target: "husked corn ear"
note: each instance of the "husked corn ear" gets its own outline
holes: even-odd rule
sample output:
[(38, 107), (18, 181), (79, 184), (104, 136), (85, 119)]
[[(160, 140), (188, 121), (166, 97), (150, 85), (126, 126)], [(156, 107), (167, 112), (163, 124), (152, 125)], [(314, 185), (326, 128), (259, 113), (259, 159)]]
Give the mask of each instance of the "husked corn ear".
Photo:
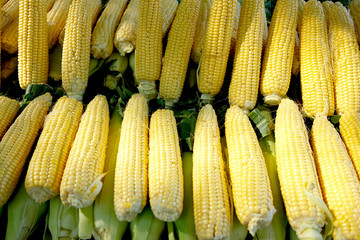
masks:
[(340, 119), (340, 127), (339, 125), (341, 136), (345, 144), (354, 165), (355, 169), (357, 173), (360, 180), (360, 113), (357, 113), (353, 111), (348, 111), (344, 113), (343, 114)]
[(355, 25), (355, 28), (357, 35), (358, 42), (360, 43), (360, 0), (352, 0), (349, 5), (349, 9), (353, 20)]
[(326, 223), (324, 211), (318, 203), (322, 201), (322, 196), (313, 157), (305, 124), (297, 105), (291, 99), (282, 99), (277, 110), (277, 115), (275, 123), (275, 144), (277, 168), (281, 191), (286, 211), (287, 217), (291, 226), (296, 232), (299, 239), (323, 239), (321, 233)]
[(17, 52), (18, 50), (18, 40), (19, 20), (17, 17), (14, 21), (9, 24), (1, 34), (1, 50), (3, 50), (10, 54), (13, 54)]
[(275, 211), (270, 183), (264, 157), (255, 132), (248, 118), (238, 106), (234, 105), (227, 110), (225, 118), (225, 133), (229, 156), (229, 170), (235, 209), (238, 218), (242, 224), (248, 228), (253, 237), (257, 230), (268, 225), (271, 221)]
[(77, 100), (64, 96), (59, 99), (52, 110), (45, 119), (44, 127), (30, 161), (25, 180), (25, 185), (27, 193), (37, 202), (44, 202), (58, 195), (60, 191), (60, 184), (67, 159), (78, 128), (79, 122), (82, 114), (83, 108), (82, 104)]
[(352, 20), (348, 11), (340, 2), (332, 3), (327, 1), (329, 4), (327, 13), (328, 17), (328, 21), (330, 40), (330, 45), (334, 70), (334, 79), (336, 111), (339, 115), (347, 111), (354, 110), (352, 111), (360, 112), (360, 55), (359, 46), (357, 42), (353, 20)]
[(18, 65), (19, 79), (19, 84), (22, 89), (26, 89), (29, 84), (34, 83), (47, 83), (48, 75), (48, 47), (47, 22), (46, 18), (48, 1), (40, 0), (20, 0), (19, 5), (19, 32), (18, 43), (19, 49), (18, 55), (19, 61)]
[(172, 222), (179, 218), (183, 210), (184, 192), (184, 184), (181, 154), (178, 133), (176, 124), (176, 120), (172, 111), (167, 109), (160, 109), (152, 114), (150, 123), (149, 138), (149, 191), (150, 205), (155, 217), (163, 221)]
[(128, 0), (109, 0), (106, 5), (106, 6), (97, 22), (92, 34), (91, 49), (92, 55), (96, 58), (108, 58), (111, 54), (113, 52), (114, 38), (116, 28), (118, 25), (125, 9), (127, 5)]
[(199, 63), (202, 51), (203, 45), (205, 41), (206, 32), (209, 20), (210, 14), (211, 6), (214, 0), (201, 0), (199, 14), (196, 25), (194, 40), (192, 47), (191, 54), (191, 58), (194, 62), (198, 64)]
[(6, 79), (13, 73), (14, 73), (17, 68), (18, 62), (18, 57), (16, 56), (14, 56), (9, 59), (8, 59), (4, 62), (2, 62), (1, 67), (1, 80)]
[(211, 98), (218, 94), (222, 87), (225, 75), (230, 50), (231, 40), (236, 11), (237, 1), (235, 0), (221, 0), (213, 2), (211, 9), (209, 21), (201, 57), (201, 60), (199, 64), (200, 70), (199, 69), (198, 87), (204, 99)]
[(183, 0), (179, 5), (176, 16), (172, 24), (169, 34), (161, 72), (159, 92), (161, 98), (165, 99), (169, 102), (176, 101), (180, 98), (185, 80), (192, 46), (195, 32), (196, 22), (199, 14), (200, 4), (200, 0)]
[(241, 5), (238, 1), (237, 4), (235, 17), (235, 21), (234, 21), (232, 34), (231, 43), (230, 52), (233, 53), (235, 52), (236, 41), (237, 37), (237, 33), (239, 24), (241, 8)]
[(53, 6), (47, 15), (48, 33), (48, 48), (50, 49), (55, 45), (59, 38), (61, 32), (65, 25), (67, 17), (71, 2), (71, 0), (56, 0)]
[(148, 125), (148, 106), (145, 97), (140, 94), (134, 94), (129, 101), (124, 112), (124, 116), (123, 120), (115, 171), (114, 190), (114, 207), (117, 218), (121, 221), (133, 221), (138, 214), (142, 212), (147, 200), (148, 184), (148, 158), (149, 144), (148, 140), (149, 136)]
[(220, 133), (216, 114), (211, 105), (207, 104), (200, 111), (196, 122), (194, 142), (193, 153), (193, 191), (194, 213), (196, 235), (200, 239), (230, 239), (230, 208), (229, 195), (227, 186), (220, 140)]
[(101, 0), (78, 0), (71, 3), (65, 27), (65, 33), (63, 47), (61, 67), (62, 75), (62, 85), (69, 97), (82, 101), (82, 97), (87, 86), (89, 69), (90, 55), (90, 48), (92, 24), (91, 21), (93, 20), (92, 16), (97, 15), (98, 9), (101, 5)]
[(10, 197), (16, 186), (21, 174), (23, 167), (37, 136), (40, 129), (42, 128), (45, 117), (50, 107), (52, 98), (50, 94), (47, 93), (32, 100), (16, 119), (14, 123), (10, 127), (3, 137), (0, 143), (0, 208), (4, 205)]
[(11, 22), (13, 22), (19, 15), (19, 0), (9, 0), (2, 6), (1, 13), (1, 32), (3, 32)]
[(84, 113), (81, 117), (80, 123), (68, 157), (62, 178), (60, 188), (60, 195), (62, 203), (66, 206), (70, 206), (78, 208), (85, 208), (91, 205), (101, 190), (102, 186), (101, 178), (104, 176), (103, 171), (108, 137), (109, 125), (109, 107), (106, 97), (102, 95), (98, 95), (88, 104)]
[(19, 102), (17, 100), (9, 98), (4, 96), (0, 96), (0, 116), (1, 114), (0, 123), (0, 141), (3, 136), (8, 128), (13, 122), (19, 110), (20, 106)]
[(264, 97), (264, 103), (272, 105), (278, 105), (280, 101), (287, 93), (290, 83), (296, 31), (299, 5), (298, 0), (277, 0), (275, 8), (270, 24), (268, 40), (265, 49), (262, 67), (260, 86), (261, 93)]
[(302, 24), (300, 38), (300, 67), (301, 79), (300, 77), (303, 107), (307, 114), (313, 117), (317, 114), (322, 114), (328, 116), (333, 115), (335, 106), (334, 97), (333, 78), (331, 60), (331, 55), (328, 40), (327, 25), (323, 9), (320, 2), (316, 0), (309, 0), (305, 5), (302, 20)]
[(300, 32), (301, 30), (302, 18), (305, 4), (306, 4), (305, 0), (298, 0), (299, 3), (297, 23), (297, 32)]
[(293, 59), (292, 66), (292, 74), (296, 76), (299, 74), (300, 70), (300, 44), (299, 35), (297, 31), (296, 34), (294, 49)]
[(326, 203), (334, 218), (334, 230), (332, 235), (334, 239), (360, 239), (360, 182), (345, 146), (339, 134), (332, 124), (327, 119), (325, 115), (314, 119), (311, 134), (311, 141), (323, 196)]
[(236, 44), (233, 68), (229, 90), (229, 101), (230, 105), (237, 105), (241, 108), (247, 111), (253, 109), (256, 104), (260, 77), (261, 57), (263, 46), (264, 30), (265, 30), (264, 26), (266, 23), (264, 1), (262, 0), (243, 0), (241, 10), (237, 41)]

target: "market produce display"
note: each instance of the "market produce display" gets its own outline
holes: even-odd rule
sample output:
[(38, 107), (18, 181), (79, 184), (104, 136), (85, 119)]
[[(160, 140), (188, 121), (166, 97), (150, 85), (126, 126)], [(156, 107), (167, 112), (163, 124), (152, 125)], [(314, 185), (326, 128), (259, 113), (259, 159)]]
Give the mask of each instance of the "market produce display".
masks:
[(178, 240), (207, 239), (308, 240), (335, 239), (360, 240), (360, 0), (46, 0), (1, 0), (0, 159), (0, 239), (105, 239), (161, 239)]

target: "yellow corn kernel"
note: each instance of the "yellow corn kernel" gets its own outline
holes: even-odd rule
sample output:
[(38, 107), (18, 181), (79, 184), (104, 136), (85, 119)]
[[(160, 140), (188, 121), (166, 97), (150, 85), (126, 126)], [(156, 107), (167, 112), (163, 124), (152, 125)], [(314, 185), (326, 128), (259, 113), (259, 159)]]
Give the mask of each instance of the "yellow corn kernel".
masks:
[(332, 124), (327, 120), (326, 116), (316, 117), (311, 130), (311, 141), (315, 159), (319, 179), (324, 199), (334, 218), (334, 223), (333, 239), (360, 239), (360, 182), (345, 146), (339, 134)]
[(353, 20), (355, 25), (355, 28), (357, 35), (358, 42), (360, 43), (360, 0), (352, 0), (349, 5), (349, 9)]
[(177, 101), (181, 96), (182, 91), (187, 71), (190, 54), (195, 32), (196, 22), (199, 14), (200, 4), (200, 0), (183, 0), (178, 7), (177, 13), (170, 30), (161, 72), (159, 92), (161, 98), (170, 104)]
[(19, 15), (19, 0), (8, 0), (3, 6), (2, 4), (1, 14), (2, 12), (1, 19), (1, 32), (3, 32), (11, 22), (13, 22)]
[(45, 117), (50, 107), (52, 98), (50, 94), (47, 93), (32, 100), (16, 119), (14, 123), (10, 127), (3, 137), (0, 143), (0, 208), (4, 205), (10, 197), (16, 186), (21, 174), (24, 165), (38, 134), (39, 130), (42, 128)]
[(106, 97), (102, 95), (98, 95), (88, 104), (84, 113), (81, 117), (80, 123), (66, 163), (60, 186), (60, 195), (62, 203), (66, 206), (70, 206), (78, 208), (85, 208), (91, 205), (101, 190), (102, 186), (101, 178), (104, 176), (103, 171), (108, 137), (109, 125), (109, 107)]
[(108, 58), (111, 54), (113, 52), (114, 40), (115, 31), (119, 23), (125, 9), (127, 5), (128, 0), (109, 0), (99, 19), (96, 24), (96, 25), (92, 34), (91, 49), (92, 55), (96, 58)]
[(74, 99), (64, 96), (57, 101), (53, 109), (48, 115), (45, 120), (44, 127), (40, 136), (36, 147), (30, 161), (25, 180), (25, 185), (27, 193), (37, 202), (44, 202), (58, 195), (60, 191), (60, 183), (68, 156), (77, 131), (81, 115), (82, 115), (83, 107), (81, 103)]
[(229, 90), (229, 101), (230, 105), (237, 105), (241, 108), (247, 111), (252, 109), (256, 105), (259, 84), (261, 61), (261, 55), (263, 46), (264, 32), (264, 26), (266, 23), (264, 1), (260, 0), (252, 1), (254, 0), (243, 0), (240, 16), (240, 20), (233, 67), (232, 75)]
[(181, 154), (177, 129), (176, 120), (172, 111), (165, 109), (160, 109), (152, 114), (150, 122), (149, 139), (149, 190), (150, 206), (155, 217), (163, 221), (171, 222), (176, 220), (181, 214), (183, 209), (184, 193), (184, 184)]
[(305, 0), (298, 0), (299, 2), (298, 14), (297, 23), (297, 32), (300, 32), (301, 30), (302, 18), (305, 4), (306, 4)]
[(193, 192), (194, 214), (196, 235), (200, 239), (230, 239), (230, 208), (229, 195), (227, 186), (220, 140), (220, 133), (216, 114), (212, 106), (208, 104), (201, 109), (196, 122), (193, 152)]
[(271, 21), (268, 40), (265, 49), (262, 67), (260, 86), (261, 93), (264, 97), (264, 103), (271, 105), (278, 105), (287, 92), (290, 84), (293, 57), (296, 31), (299, 5), (297, 0), (278, 0), (276, 4), (274, 12)]
[(71, 2), (71, 0), (56, 0), (53, 7), (51, 9), (48, 13), (47, 15), (48, 35), (48, 48), (50, 49), (55, 45), (59, 38), (59, 36), (62, 30), (65, 26), (66, 20), (70, 6)]
[(4, 135), (8, 128), (13, 122), (13, 121), (17, 115), (18, 111), (19, 111), (20, 105), (18, 101), (4, 96), (0, 96), (0, 110), (1, 114), (0, 123), (0, 140)]
[(133, 221), (137, 215), (142, 212), (147, 200), (148, 184), (148, 158), (149, 144), (148, 140), (149, 136), (148, 115), (149, 114), (148, 107), (145, 97), (140, 94), (134, 94), (129, 101), (124, 112), (124, 116), (123, 120), (115, 171), (114, 190), (114, 207), (117, 218), (121, 221)]
[(18, 32), (19, 20), (17, 17), (13, 22), (8, 25), (1, 34), (1, 50), (3, 50), (10, 54), (15, 54), (18, 50)]
[(237, 216), (241, 223), (248, 228), (251, 235), (255, 236), (257, 230), (268, 225), (271, 221), (275, 211), (273, 204), (273, 198), (264, 157), (255, 132), (248, 118), (238, 106), (234, 105), (227, 110), (225, 118), (225, 133), (228, 150), (229, 170), (232, 189), (232, 195), (234, 199), (234, 204)]

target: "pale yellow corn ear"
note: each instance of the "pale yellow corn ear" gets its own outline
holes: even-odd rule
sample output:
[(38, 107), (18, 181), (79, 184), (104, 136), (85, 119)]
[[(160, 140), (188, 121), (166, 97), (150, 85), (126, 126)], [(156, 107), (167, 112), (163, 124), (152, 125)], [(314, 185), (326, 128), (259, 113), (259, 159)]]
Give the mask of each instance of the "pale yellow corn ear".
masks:
[(185, 80), (192, 47), (195, 33), (196, 22), (199, 14), (200, 4), (200, 0), (183, 0), (180, 4), (170, 30), (167, 42), (160, 79), (159, 95), (170, 105), (175, 102), (180, 98)]
[(160, 109), (152, 114), (150, 122), (149, 139), (149, 191), (150, 206), (155, 217), (163, 221), (171, 222), (179, 218), (183, 210), (184, 192), (184, 184), (181, 153), (180, 149), (179, 140), (176, 122), (173, 111), (166, 109)]
[(298, 0), (299, 3), (297, 23), (297, 32), (299, 33), (301, 30), (302, 18), (305, 4), (306, 4), (305, 0)]
[(349, 5), (349, 9), (353, 20), (355, 25), (355, 28), (357, 35), (358, 42), (360, 43), (360, 0), (352, 0)]
[(109, 107), (106, 97), (102, 95), (97, 95), (87, 106), (85, 111), (81, 118), (80, 123), (67, 160), (61, 182), (60, 187), (60, 195), (62, 203), (66, 206), (70, 206), (78, 208), (85, 208), (91, 205), (102, 188), (102, 181), (105, 158), (108, 136), (110, 116), (109, 115)]
[(0, 116), (1, 114), (0, 123), (0, 141), (3, 136), (8, 128), (13, 122), (13, 121), (17, 115), (18, 111), (19, 111), (20, 105), (18, 101), (4, 96), (0, 96)]
[(264, 157), (255, 132), (247, 115), (237, 106), (233, 105), (227, 110), (225, 118), (225, 134), (229, 157), (228, 156), (230, 177), (232, 189), (232, 193), (236, 214), (242, 225), (246, 226), (252, 236), (255, 236), (257, 230), (261, 228), (269, 225), (276, 210), (273, 205), (273, 198)]
[(8, 59), (4, 62), (2, 62), (1, 67), (1, 79), (7, 79), (10, 75), (14, 73), (17, 68), (18, 62), (18, 57), (16, 56), (14, 56), (9, 59)]
[(71, 0), (56, 0), (53, 6), (47, 15), (48, 33), (48, 48), (51, 49), (57, 42), (59, 38), (61, 32), (65, 26), (66, 20), (70, 6), (71, 2)]
[(264, 40), (264, 33), (266, 22), (264, 2), (263, 0), (243, 0), (241, 9), (239, 26), (234, 59), (233, 68), (229, 90), (229, 101), (230, 105), (236, 105), (245, 110), (246, 111), (253, 109), (256, 103), (257, 99), (260, 77), (261, 57)]
[(281, 192), (286, 210), (286, 214), (291, 226), (296, 232), (299, 239), (323, 239), (321, 234), (326, 224), (330, 224), (326, 220), (325, 215), (326, 207), (322, 199), (322, 195), (317, 175), (314, 159), (309, 141), (308, 133), (301, 114), (297, 105), (290, 99), (285, 98), (281, 100), (278, 108), (275, 123), (275, 139), (276, 161)]
[(60, 184), (67, 159), (78, 128), (79, 123), (83, 110), (82, 104), (77, 100), (64, 96), (58, 100), (52, 110), (47, 116), (45, 120), (44, 127), (38, 141), (34, 152), (31, 158), (25, 180), (25, 187), (28, 194), (37, 202), (44, 202), (58, 195), (60, 191)]
[(226, 71), (229, 54), (230, 53), (231, 39), (236, 12), (237, 2), (236, 0), (221, 0), (219, 1), (214, 1), (211, 8), (208, 26), (207, 28), (205, 40), (199, 65), (198, 87), (203, 99), (211, 99), (221, 91)]
[(209, 20), (211, 7), (214, 0), (201, 0), (199, 15), (197, 20), (195, 33), (194, 40), (191, 52), (191, 58), (194, 62), (198, 64), (199, 63), (202, 51), (203, 45), (205, 41), (206, 32)]
[(328, 36), (326, 20), (322, 6), (320, 2), (316, 0), (309, 0), (305, 5), (303, 13), (300, 40), (300, 77), (303, 107), (306, 114), (313, 117), (318, 114), (322, 114), (328, 116), (333, 115), (335, 106), (333, 81), (332, 66), (330, 47), (328, 41)]
[(97, 22), (92, 34), (91, 49), (92, 55), (96, 58), (108, 58), (111, 54), (113, 52), (115, 31), (119, 23), (125, 9), (127, 5), (128, 0), (109, 0), (106, 5), (100, 17)]
[(147, 201), (148, 185), (148, 168), (149, 134), (149, 112), (147, 103), (145, 97), (140, 94), (133, 94), (128, 103), (124, 112), (124, 116), (123, 120), (115, 171), (114, 188), (114, 207), (117, 218), (121, 221), (133, 221), (139, 213), (141, 213)]
[(3, 32), (11, 22), (13, 22), (19, 15), (19, 0), (9, 0), (2, 6), (1, 11), (1, 32)]
[(353, 111), (348, 111), (344, 113), (343, 113), (340, 119), (340, 127), (339, 125), (341, 136), (346, 146), (353, 163), (358, 175), (358, 176), (360, 180), (360, 113), (357, 113)]
[(329, 3), (328, 10), (326, 13), (328, 21), (330, 46), (334, 71), (335, 105), (336, 114), (340, 115), (347, 111), (353, 111), (360, 112), (360, 53), (355, 31), (353, 19), (352, 20), (348, 10), (339, 2), (333, 3), (329, 1), (323, 3), (324, 9), (326, 9), (325, 4)]
[(334, 229), (332, 235), (334, 239), (360, 239), (360, 182), (345, 146), (339, 134), (333, 125), (327, 120), (326, 116), (315, 117), (311, 131), (311, 141), (323, 196), (326, 203), (334, 218)]
[(21, 88), (25, 89), (32, 83), (40, 83), (44, 84), (47, 83), (48, 75), (48, 50), (47, 17), (47, 6), (55, 0), (48, 1), (38, 0), (20, 0), (19, 5), (19, 27), (18, 44), (19, 48), (18, 53), (18, 61), (19, 83)]
[[(290, 84), (292, 65), (294, 49), (299, 5), (297, 0), (277, 0), (275, 8), (270, 24), (268, 40), (265, 49), (262, 65), (260, 88), (261, 93), (264, 97), (264, 103), (271, 105), (278, 105), (287, 92)], [(283, 49), (280, 52), (279, 49)]]
[(220, 132), (216, 114), (211, 105), (207, 104), (200, 111), (196, 122), (193, 152), (193, 171), (192, 175), (193, 183), (193, 192), (194, 214), (196, 235), (200, 239), (229, 239), (231, 231), (230, 228), (230, 205), (226, 179), (220, 139)]
[(71, 3), (65, 27), (65, 33), (63, 47), (61, 67), (62, 81), (62, 85), (68, 96), (81, 101), (84, 93), (87, 86), (88, 80), (90, 57), (90, 48), (92, 25), (92, 21), (96, 18), (99, 8), (101, 8), (101, 0), (78, 0)]
[(300, 70), (300, 44), (299, 35), (297, 31), (296, 34), (294, 49), (293, 59), (292, 66), (292, 74), (296, 76), (299, 74)]
[(24, 109), (7, 131), (0, 142), (0, 208), (4, 205), (10, 197), (16, 186), (21, 174), (24, 165), (38, 134), (39, 130), (42, 128), (45, 117), (51, 105), (52, 96), (48, 93), (40, 96), (31, 101), (28, 106)]
[(19, 27), (18, 29), (19, 23), (19, 19), (17, 18), (7, 26), (1, 34), (1, 50), (3, 50), (10, 54), (15, 54), (18, 50), (18, 33)]
[(8, 3), (8, 0), (1, 0), (0, 4), (1, 4), (2, 7), (7, 1)]
[(240, 2), (237, 2), (236, 12), (235, 17), (235, 22), (234, 20), (232, 35), (231, 40), (230, 55), (234, 53), (235, 51), (236, 42), (238, 29), (239, 28), (240, 14), (241, 10), (241, 6)]

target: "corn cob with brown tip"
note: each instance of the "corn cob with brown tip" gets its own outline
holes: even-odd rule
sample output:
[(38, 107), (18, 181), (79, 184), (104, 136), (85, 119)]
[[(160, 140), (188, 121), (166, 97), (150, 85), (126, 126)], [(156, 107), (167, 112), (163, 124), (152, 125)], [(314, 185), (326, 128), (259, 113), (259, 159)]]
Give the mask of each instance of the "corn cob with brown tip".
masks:
[(192, 46), (194, 38), (196, 23), (199, 14), (200, 4), (200, 0), (183, 0), (178, 7), (177, 13), (170, 30), (163, 62), (160, 80), (159, 94), (161, 98), (165, 99), (167, 105), (171, 105), (180, 98), (185, 80)]
[(97, 16), (98, 9), (101, 7), (101, 0), (79, 0), (77, 1), (72, 1), (69, 11), (65, 27), (65, 33), (63, 47), (61, 68), (62, 74), (62, 85), (68, 96), (81, 101), (88, 82), (89, 65), (90, 59), (90, 47), (93, 16)]
[(194, 213), (196, 235), (200, 239), (230, 239), (230, 208), (229, 195), (227, 186), (220, 140), (220, 133), (216, 114), (211, 105), (208, 104), (200, 110), (196, 123), (193, 152), (193, 191)]
[[(264, 103), (271, 105), (278, 105), (280, 101), (287, 93), (290, 83), (291, 74), (296, 32), (299, 5), (297, 0), (278, 0), (271, 20), (268, 39), (265, 49), (262, 67), (260, 86), (261, 93), (264, 97)], [(277, 49), (283, 49), (280, 51)]]
[(127, 5), (128, 0), (111, 0), (107, 2), (107, 3), (100, 17), (97, 22), (92, 34), (91, 49), (92, 55), (96, 58), (108, 58), (111, 54), (113, 52), (115, 31), (119, 23), (125, 9)]
[(121, 221), (133, 221), (139, 213), (141, 213), (147, 201), (148, 183), (148, 161), (149, 141), (148, 143), (149, 134), (148, 113), (149, 115), (148, 106), (145, 97), (140, 94), (134, 94), (129, 101), (124, 112), (124, 116), (123, 120), (115, 171), (114, 188), (114, 207), (117, 218)]
[(230, 55), (234, 54), (235, 50), (237, 37), (237, 33), (238, 31), (240, 18), (241, 6), (240, 2), (237, 2), (237, 4), (235, 18), (233, 26), (233, 28), (231, 40)]
[(184, 184), (181, 154), (178, 133), (174, 113), (170, 110), (164, 109), (160, 109), (152, 114), (150, 122), (149, 139), (149, 192), (150, 206), (155, 217), (163, 221), (171, 222), (179, 218), (183, 210), (184, 192)]
[(360, 43), (360, 0), (352, 0), (349, 5), (349, 9), (353, 20), (355, 25), (355, 28), (357, 35), (358, 42)]
[(251, 235), (255, 236), (257, 230), (268, 225), (271, 221), (275, 211), (273, 204), (273, 198), (264, 157), (255, 132), (252, 127), (251, 123), (248, 118), (238, 106), (234, 105), (227, 110), (225, 118), (225, 133), (229, 156), (229, 169), (232, 188), (232, 195), (234, 199), (234, 204), (237, 216), (241, 223), (248, 228)]
[(264, 40), (264, 27), (266, 23), (264, 1), (260, 0), (252, 1), (254, 0), (244, 0), (241, 9), (239, 26), (233, 68), (229, 90), (229, 101), (230, 105), (236, 105), (246, 111), (253, 109), (256, 103), (260, 77), (261, 57)]
[(313, 117), (318, 114), (320, 114), (328, 116), (333, 115), (335, 106), (332, 69), (330, 48), (328, 41), (327, 25), (323, 9), (320, 2), (316, 0), (309, 0), (305, 5), (302, 20), (302, 24), (300, 38), (300, 67), (301, 79), (300, 77), (303, 106), (305, 113)]
[(325, 225), (329, 224), (326, 220), (324, 210), (319, 203), (323, 203), (322, 196), (313, 157), (305, 124), (297, 105), (291, 99), (282, 99), (277, 111), (277, 116), (275, 122), (275, 144), (277, 168), (281, 191), (286, 211), (287, 217), (291, 226), (296, 232), (299, 239), (323, 239), (321, 233)]
[(9, 126), (12, 124), (19, 110), (20, 106), (19, 102), (17, 100), (9, 98), (4, 96), (0, 96), (0, 110), (1, 114), (0, 123), (0, 140), (4, 135)]
[(42, 128), (45, 117), (50, 107), (52, 98), (50, 94), (47, 93), (32, 100), (16, 119), (14, 123), (10, 127), (3, 137), (0, 143), (0, 208), (4, 205), (10, 197), (16, 186), (21, 174), (24, 165), (38, 134), (39, 130)]
[(3, 32), (11, 22), (13, 22), (19, 15), (19, 0), (9, 0), (9, 1), (5, 3), (2, 7), (1, 12), (1, 32)]
[(219, 1), (214, 1), (211, 8), (209, 21), (199, 67), (200, 67), (198, 81), (198, 86), (199, 90), (202, 94), (201, 98), (205, 100), (210, 100), (219, 93), (222, 87), (227, 66), (231, 43), (231, 39), (235, 17), (237, 4), (237, 0), (221, 0)]
[(62, 203), (66, 206), (70, 206), (78, 208), (85, 208), (91, 205), (102, 188), (102, 183), (101, 178), (104, 176), (103, 171), (108, 137), (109, 125), (109, 107), (106, 97), (102, 95), (97, 95), (88, 105), (82, 117), (66, 163), (60, 186), (60, 195)]
[(71, 2), (71, 0), (56, 0), (53, 6), (47, 15), (48, 35), (48, 46), (50, 50), (57, 42), (59, 38), (61, 32), (65, 26), (66, 21)]
[(360, 182), (345, 146), (339, 134), (331, 123), (327, 120), (326, 116), (316, 117), (311, 130), (311, 141), (323, 196), (326, 203), (334, 218), (334, 230), (332, 235), (334, 239), (360, 239)]
[(37, 202), (44, 202), (58, 195), (60, 191), (60, 184), (67, 159), (72, 144), (74, 140), (81, 116), (83, 107), (81, 103), (74, 99), (64, 96), (57, 101), (53, 109), (46, 118), (43, 130), (40, 136), (36, 147), (30, 161), (25, 180), (25, 185), (27, 193)]

